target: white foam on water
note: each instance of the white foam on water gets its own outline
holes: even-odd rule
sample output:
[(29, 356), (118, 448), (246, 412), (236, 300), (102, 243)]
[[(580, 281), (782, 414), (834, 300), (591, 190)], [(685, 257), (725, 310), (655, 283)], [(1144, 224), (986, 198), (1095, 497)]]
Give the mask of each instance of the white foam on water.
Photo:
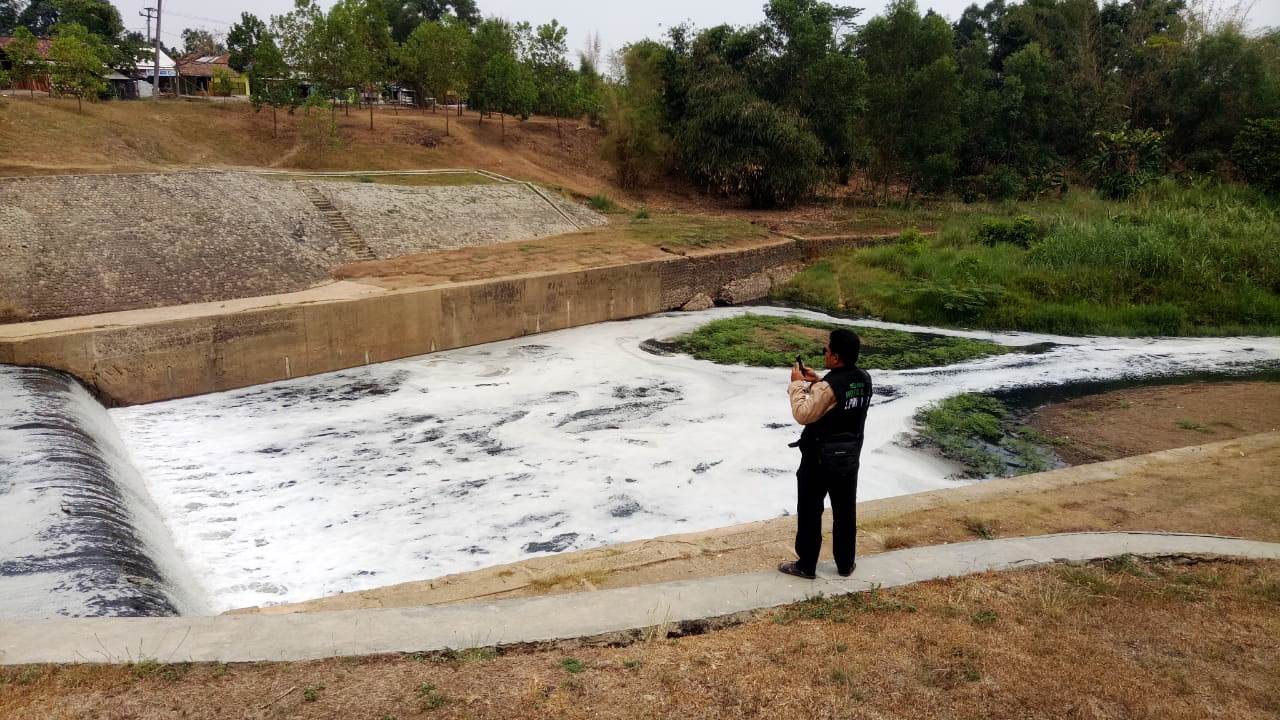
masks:
[[(799, 435), (786, 400), (787, 370), (719, 366), (683, 356), (657, 356), (639, 348), (644, 339), (672, 337), (716, 318), (755, 312), (843, 322), (814, 313), (776, 308), (733, 308), (601, 324), (246, 389), (111, 411), (179, 547), (217, 610), (299, 600), (438, 576), (555, 552), (772, 518), (792, 511), (798, 452), (786, 446)], [(893, 392), (876, 398), (869, 416), (859, 489), (861, 501), (956, 486), (954, 465), (901, 444), (921, 406), (959, 393), (1081, 381), (1237, 369), (1280, 359), (1280, 338), (1173, 339), (1066, 338), (1020, 333), (959, 332), (872, 322), (849, 323), (984, 338), (1011, 345), (1060, 343), (1045, 354), (1008, 354), (952, 367), (872, 374), (876, 386)]]
[(69, 376), (51, 370), (0, 365), (0, 616), (10, 619), (42, 619), (57, 616), (123, 616), (208, 613), (204, 591), (192, 578), (129, 456), (106, 409), (81, 385)]

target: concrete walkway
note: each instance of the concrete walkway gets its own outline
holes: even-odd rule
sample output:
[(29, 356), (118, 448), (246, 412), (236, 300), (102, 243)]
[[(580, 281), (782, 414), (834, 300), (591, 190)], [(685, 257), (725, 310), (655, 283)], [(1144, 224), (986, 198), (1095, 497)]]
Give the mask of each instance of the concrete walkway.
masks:
[(1085, 561), (1127, 554), (1146, 557), (1195, 556), (1280, 560), (1280, 544), (1209, 536), (1145, 533), (1082, 533), (970, 542), (901, 550), (862, 557), (853, 578), (838, 578), (831, 567), (820, 568), (818, 581), (804, 581), (772, 572), (755, 573), (563, 595), (428, 607), (280, 615), (226, 615), (213, 617), (74, 619), (0, 624), (0, 664), (61, 663), (115, 663), (152, 659), (164, 662), (205, 662), (292, 661), (332, 657), (479, 647), (597, 636), (660, 625), (720, 617), (793, 603), (821, 594), (844, 594), (975, 573), (1023, 568), (1060, 561)]

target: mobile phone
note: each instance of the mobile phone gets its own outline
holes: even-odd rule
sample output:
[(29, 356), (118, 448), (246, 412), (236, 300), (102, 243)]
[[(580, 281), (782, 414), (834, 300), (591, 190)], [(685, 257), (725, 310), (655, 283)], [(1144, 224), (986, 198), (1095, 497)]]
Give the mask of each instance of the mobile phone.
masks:
[(801, 355), (796, 355), (796, 362), (799, 368), (802, 373), (806, 373), (807, 369), (804, 363)]

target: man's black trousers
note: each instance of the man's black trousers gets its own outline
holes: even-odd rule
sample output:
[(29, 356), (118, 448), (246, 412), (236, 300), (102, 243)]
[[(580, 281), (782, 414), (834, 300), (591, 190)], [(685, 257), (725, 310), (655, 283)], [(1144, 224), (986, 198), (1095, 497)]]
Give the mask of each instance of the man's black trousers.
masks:
[(842, 467), (832, 467), (832, 463), (824, 463), (818, 451), (803, 452), (800, 468), (797, 474), (798, 502), (797, 514), (798, 520), (795, 548), (798, 557), (797, 566), (808, 574), (815, 571), (822, 543), (822, 518), (826, 496), (830, 495), (833, 514), (833, 554), (839, 572), (847, 572), (854, 564), (856, 533), (856, 519), (855, 510), (858, 467), (856, 462), (847, 464), (841, 463)]

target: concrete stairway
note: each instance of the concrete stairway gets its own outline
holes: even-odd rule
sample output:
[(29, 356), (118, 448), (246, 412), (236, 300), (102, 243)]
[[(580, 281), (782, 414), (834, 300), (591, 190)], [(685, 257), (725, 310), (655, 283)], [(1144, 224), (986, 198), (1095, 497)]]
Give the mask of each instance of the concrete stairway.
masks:
[(327, 197), (322, 194), (313, 184), (298, 181), (298, 185), (311, 203), (323, 214), (330, 227), (338, 233), (342, 245), (356, 256), (359, 260), (376, 260), (377, 256), (349, 222)]

